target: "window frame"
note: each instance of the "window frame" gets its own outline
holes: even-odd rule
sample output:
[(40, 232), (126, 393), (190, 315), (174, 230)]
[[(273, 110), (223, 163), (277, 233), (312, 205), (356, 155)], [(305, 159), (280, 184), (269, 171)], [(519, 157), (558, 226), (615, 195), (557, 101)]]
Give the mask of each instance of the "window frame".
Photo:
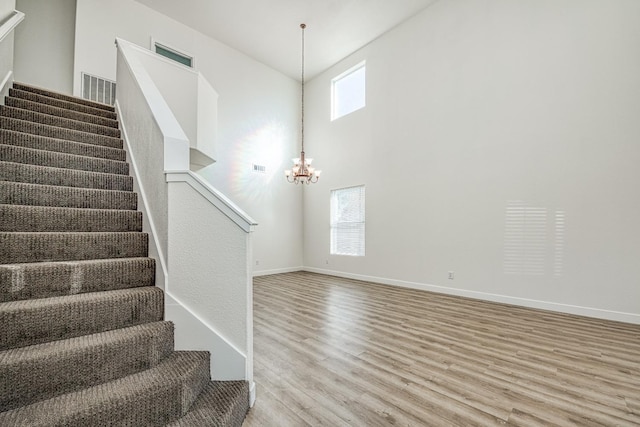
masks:
[[(361, 62), (353, 66), (337, 76), (331, 79), (331, 121), (333, 121), (362, 109), (366, 106), (366, 61), (361, 61)], [(340, 115), (338, 115), (337, 100), (336, 92), (337, 92), (336, 86), (339, 82), (361, 70), (364, 70), (363, 83), (363, 94), (362, 105), (354, 109)]]
[[(330, 246), (329, 251), (330, 255), (334, 255), (360, 257), (366, 256), (366, 192), (365, 185), (359, 185), (330, 190), (330, 213), (329, 217), (330, 239)], [(361, 192), (357, 196), (359, 205), (357, 215), (361, 219), (358, 221), (339, 221), (336, 211), (343, 208), (335, 203), (339, 203), (338, 195), (342, 191), (353, 191), (357, 189)], [(348, 238), (344, 241), (339, 241), (339, 234), (342, 229), (343, 232), (358, 233), (358, 241), (354, 243), (350, 242)], [(346, 251), (338, 249), (340, 247), (351, 246), (356, 249), (352, 251)]]
[[(196, 61), (195, 56), (181, 49), (176, 48), (168, 44), (153, 38), (151, 38), (151, 50), (157, 55), (174, 63), (191, 69), (195, 69), (195, 65)], [(162, 54), (157, 51), (157, 46), (164, 50), (172, 53), (183, 58), (187, 58), (191, 61), (191, 65), (188, 65), (175, 59)]]

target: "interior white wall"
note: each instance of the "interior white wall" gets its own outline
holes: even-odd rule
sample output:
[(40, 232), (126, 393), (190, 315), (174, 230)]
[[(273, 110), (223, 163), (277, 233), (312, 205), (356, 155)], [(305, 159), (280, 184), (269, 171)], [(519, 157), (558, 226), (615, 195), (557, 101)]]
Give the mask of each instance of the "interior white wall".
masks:
[(0, 0), (0, 21), (2, 21), (10, 15), (16, 8), (16, 0)]
[[(324, 172), (319, 183), (305, 189), (304, 262), (309, 269), (534, 306), (640, 322), (640, 220), (639, 164), (640, 158), (640, 2), (632, 0), (442, 0), (331, 68), (308, 84), (306, 116), (307, 153)], [(329, 190), (359, 184), (366, 184), (366, 257), (329, 256)], [(533, 234), (541, 238), (538, 275), (514, 272), (504, 263), (507, 245), (515, 242), (516, 249), (525, 250), (522, 239), (505, 237), (507, 205), (519, 200), (530, 208), (546, 208), (547, 224)], [(363, 60), (367, 60), (367, 108), (330, 122), (330, 79)], [(532, 243), (524, 260), (537, 261)], [(448, 271), (454, 271), (454, 280), (448, 280)], [(564, 223), (554, 219), (563, 213)]]
[[(302, 203), (301, 189), (293, 189), (284, 179), (282, 172), (297, 150), (298, 107), (299, 83), (225, 45), (185, 26), (132, 0), (117, 0), (106, 2), (98, 0), (78, 0), (77, 5), (74, 93), (80, 94), (80, 72), (86, 72), (110, 79), (115, 79), (116, 53), (114, 41), (117, 36), (146, 48), (150, 47), (151, 37), (194, 55), (197, 67), (218, 93), (218, 115), (217, 162), (198, 172), (257, 221), (259, 225), (253, 236), (253, 251), (257, 270), (264, 272), (296, 269), (302, 265), (302, 219), (299, 213)], [(267, 174), (252, 173), (252, 162), (267, 166)]]
[(75, 20), (76, 0), (16, 0), (16, 8), (26, 14), (24, 21), (16, 30), (15, 45), (15, 80), (21, 82), (43, 87), (60, 92), (71, 94), (73, 86), (73, 73)]

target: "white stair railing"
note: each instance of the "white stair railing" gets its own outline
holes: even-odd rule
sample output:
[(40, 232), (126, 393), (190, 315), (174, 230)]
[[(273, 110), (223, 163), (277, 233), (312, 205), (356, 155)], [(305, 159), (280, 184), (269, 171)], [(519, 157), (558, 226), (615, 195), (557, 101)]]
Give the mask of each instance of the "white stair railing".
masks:
[(4, 11), (0, 9), (0, 104), (4, 103), (4, 99), (13, 81), (14, 38), (15, 28), (25, 19), (25, 14), (16, 10), (10, 11), (9, 16), (3, 16)]
[(150, 234), (150, 255), (158, 260), (156, 284), (164, 289), (166, 294), (166, 318), (176, 324), (176, 349), (206, 349), (212, 353), (211, 372), (214, 379), (224, 380), (243, 379), (250, 382), (252, 402), (255, 398), (253, 369), (251, 234), (257, 223), (190, 168), (214, 162), (215, 120), (218, 95), (199, 73), (168, 63), (166, 59), (121, 39), (117, 39), (117, 110), (145, 220), (144, 227)]

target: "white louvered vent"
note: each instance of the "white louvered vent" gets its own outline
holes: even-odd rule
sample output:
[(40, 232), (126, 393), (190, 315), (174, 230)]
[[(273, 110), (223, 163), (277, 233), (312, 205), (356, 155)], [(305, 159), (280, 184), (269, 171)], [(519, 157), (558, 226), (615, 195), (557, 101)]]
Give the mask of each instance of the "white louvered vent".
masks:
[(99, 102), (110, 105), (114, 105), (116, 93), (116, 83), (101, 77), (91, 75), (83, 72), (82, 75), (82, 98), (89, 100)]
[(264, 165), (252, 164), (252, 169), (254, 173), (266, 173), (266, 166)]

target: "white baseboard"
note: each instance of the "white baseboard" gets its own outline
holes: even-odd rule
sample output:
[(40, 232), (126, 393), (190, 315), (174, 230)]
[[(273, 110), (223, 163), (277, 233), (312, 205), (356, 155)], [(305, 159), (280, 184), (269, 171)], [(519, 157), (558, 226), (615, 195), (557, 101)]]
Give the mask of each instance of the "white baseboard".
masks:
[(175, 326), (175, 350), (196, 350), (209, 351), (211, 356), (210, 362), (211, 376), (213, 380), (237, 380), (246, 379), (247, 357), (220, 334), (208, 325), (188, 308), (169, 293), (165, 293), (165, 319), (173, 322)]
[(299, 271), (303, 271), (306, 269), (305, 268), (301, 266), (299, 267), (294, 267), (277, 269), (267, 270), (262, 270), (254, 271), (253, 273), (253, 277), (265, 276), (270, 275), (286, 273), (289, 273)]
[(256, 386), (255, 382), (252, 381), (250, 384), (249, 397), (249, 403), (250, 407), (253, 407), (255, 403), (256, 399)]
[(427, 291), (449, 295), (459, 296), (488, 301), (514, 305), (563, 313), (635, 324), (640, 324), (640, 315), (632, 313), (619, 312), (589, 307), (585, 307), (559, 303), (536, 300), (481, 292), (465, 290), (420, 283), (348, 273), (309, 267), (304, 267), (304, 271), (382, 284), (407, 288)]

